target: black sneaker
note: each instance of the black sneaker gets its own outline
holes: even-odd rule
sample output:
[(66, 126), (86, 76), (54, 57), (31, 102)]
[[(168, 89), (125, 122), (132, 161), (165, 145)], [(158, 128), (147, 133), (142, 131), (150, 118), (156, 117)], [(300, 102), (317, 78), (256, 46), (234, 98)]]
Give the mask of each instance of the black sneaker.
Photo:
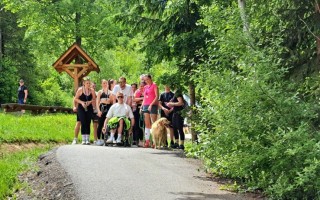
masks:
[(184, 150), (184, 145), (180, 145), (179, 148), (180, 149)]
[(174, 149), (178, 148), (180, 146), (176, 143), (172, 144), (169, 146)]
[(130, 147), (129, 141), (127, 140), (125, 141), (124, 142), (124, 146), (126, 147)]
[(170, 148), (173, 148), (174, 144), (174, 142), (172, 140), (170, 143)]

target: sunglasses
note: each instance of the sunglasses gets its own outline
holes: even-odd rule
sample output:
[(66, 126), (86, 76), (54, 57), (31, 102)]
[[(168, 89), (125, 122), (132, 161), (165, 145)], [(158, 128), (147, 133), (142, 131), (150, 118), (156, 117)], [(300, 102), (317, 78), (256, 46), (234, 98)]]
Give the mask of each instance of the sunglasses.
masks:
[(124, 96), (119, 96), (116, 98), (124, 98)]

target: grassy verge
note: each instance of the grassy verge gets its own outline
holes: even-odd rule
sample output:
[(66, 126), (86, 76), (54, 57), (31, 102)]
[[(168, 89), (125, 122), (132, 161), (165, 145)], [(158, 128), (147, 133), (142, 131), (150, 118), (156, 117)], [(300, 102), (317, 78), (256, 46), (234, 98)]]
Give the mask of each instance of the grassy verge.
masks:
[(32, 142), (37, 143), (49, 143), (47, 142), (59, 143), (70, 142), (73, 138), (73, 131), (75, 123), (75, 115), (56, 114), (52, 115), (40, 115), (36, 116), (28, 115), (23, 115), (19, 116), (10, 114), (6, 114), (0, 113), (0, 144), (5, 143), (28, 143)]
[(11, 188), (18, 188), (20, 187), (18, 181), (18, 174), (19, 174), (24, 171), (32, 169), (39, 155), (49, 150), (51, 147), (50, 145), (46, 145), (45, 147), (38, 148), (34, 148), (27, 150), (12, 153), (8, 153), (2, 154), (2, 155), (0, 159), (0, 199), (5, 199), (5, 197), (10, 196), (15, 191)]
[(38, 115), (36, 116), (27, 114), (21, 115), (8, 114), (0, 113), (0, 193), (0, 199), (5, 199), (5, 197), (9, 196), (14, 192), (14, 188), (19, 188), (18, 176), (21, 172), (29, 170), (33, 168), (38, 156), (46, 152), (60, 143), (69, 143), (73, 139), (73, 135), (75, 122), (75, 115), (57, 114), (50, 114)]

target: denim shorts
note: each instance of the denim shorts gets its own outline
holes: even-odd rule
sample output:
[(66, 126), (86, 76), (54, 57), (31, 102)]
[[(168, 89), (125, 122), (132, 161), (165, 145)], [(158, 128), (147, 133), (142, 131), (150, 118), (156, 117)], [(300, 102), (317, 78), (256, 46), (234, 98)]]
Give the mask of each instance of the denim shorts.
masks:
[(158, 106), (156, 105), (152, 105), (151, 110), (151, 111), (150, 113), (148, 109), (149, 105), (143, 105), (142, 107), (142, 111), (143, 113), (158, 114)]
[(24, 98), (18, 98), (18, 104), (24, 104)]

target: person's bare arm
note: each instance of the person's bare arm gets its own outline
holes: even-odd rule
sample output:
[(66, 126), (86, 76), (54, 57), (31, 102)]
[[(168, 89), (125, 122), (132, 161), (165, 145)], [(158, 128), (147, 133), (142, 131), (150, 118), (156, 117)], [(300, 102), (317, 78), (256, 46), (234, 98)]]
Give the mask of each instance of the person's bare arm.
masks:
[(158, 87), (155, 87), (155, 92), (154, 90), (155, 94), (155, 97), (150, 106), (154, 105), (156, 101), (157, 103), (159, 96), (159, 94)]
[(96, 94), (94, 89), (91, 89), (92, 97), (92, 99), (90, 103), (91, 103), (94, 109), (96, 106)]
[(109, 119), (110, 118), (106, 118), (104, 122), (104, 124), (102, 130), (103, 133), (106, 133), (107, 126)]
[(24, 103), (26, 103), (27, 98), (28, 94), (28, 90), (25, 89), (24, 92), (25, 96), (24, 97)]
[(97, 95), (96, 102), (96, 106), (97, 114), (100, 118), (102, 114), (102, 113), (100, 109), (100, 105), (99, 107), (100, 103), (100, 101), (102, 90), (100, 90)]
[(79, 97), (81, 96), (82, 92), (82, 88), (79, 88), (76, 93), (75, 100), (76, 103), (81, 104), (85, 109), (86, 105), (86, 102), (80, 100)]
[(77, 110), (78, 102), (77, 104), (76, 99), (74, 96), (73, 101), (73, 112), (77, 112)]
[(131, 120), (129, 132), (131, 135), (133, 132), (133, 128), (135, 124), (135, 122), (134, 118), (129, 119)]
[[(138, 92), (137, 90), (134, 94), (133, 99), (134, 102), (139, 102), (143, 101), (143, 97), (137, 97), (137, 92)], [(141, 93), (140, 90), (139, 92)]]
[(179, 97), (177, 98), (178, 102), (168, 102), (168, 105), (173, 106), (180, 106), (184, 105), (183, 98), (181, 97)]

